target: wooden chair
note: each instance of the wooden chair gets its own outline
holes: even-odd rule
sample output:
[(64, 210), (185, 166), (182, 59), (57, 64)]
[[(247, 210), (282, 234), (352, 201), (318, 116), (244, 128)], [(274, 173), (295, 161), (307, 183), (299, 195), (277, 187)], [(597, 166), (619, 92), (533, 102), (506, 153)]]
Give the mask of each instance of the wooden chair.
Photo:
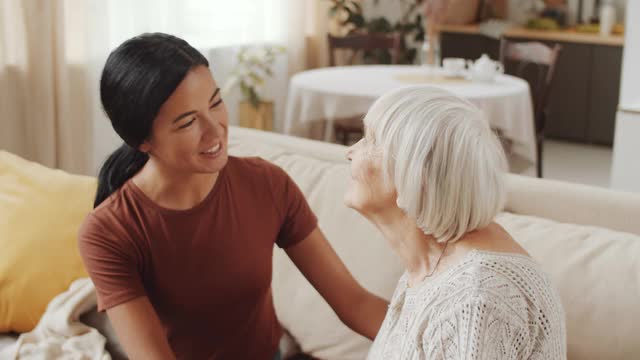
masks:
[[(355, 60), (359, 54), (376, 50), (389, 50), (391, 53), (391, 64), (397, 64), (399, 60), (401, 49), (401, 37), (399, 33), (391, 35), (383, 34), (366, 34), (356, 33), (341, 37), (333, 36), (329, 34), (327, 35), (329, 51), (329, 60), (330, 66), (336, 66), (336, 50), (351, 50), (351, 55), (348, 61), (348, 65), (353, 65)], [(376, 58), (373, 63), (379, 63)]]
[(514, 42), (503, 38), (501, 42), (500, 55), (500, 61), (504, 64), (506, 73), (522, 78), (528, 82), (530, 87), (534, 112), (534, 119), (536, 136), (537, 156), (537, 176), (542, 178), (543, 148), (547, 116), (549, 95), (552, 89), (557, 62), (562, 48), (559, 44), (549, 46), (539, 42)]
[[(379, 34), (352, 34), (342, 37), (336, 37), (328, 34), (329, 56), (329, 60), (330, 66), (336, 66), (336, 50), (350, 50), (351, 54), (348, 60), (348, 65), (353, 65), (358, 55), (375, 50), (389, 50), (391, 53), (391, 64), (397, 64), (400, 58), (402, 42), (402, 37), (399, 32), (393, 35)], [(336, 140), (344, 145), (348, 145), (353, 135), (360, 137), (363, 135), (363, 125), (362, 121), (363, 115), (352, 116), (354, 117), (335, 119), (333, 124)], [(378, 63), (375, 58), (374, 63)]]

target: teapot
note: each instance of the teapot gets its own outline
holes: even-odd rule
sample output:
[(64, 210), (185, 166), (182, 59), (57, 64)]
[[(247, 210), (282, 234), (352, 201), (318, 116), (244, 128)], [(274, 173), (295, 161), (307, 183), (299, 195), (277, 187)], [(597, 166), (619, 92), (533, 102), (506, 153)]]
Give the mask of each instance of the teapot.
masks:
[(504, 73), (504, 69), (503, 65), (499, 62), (491, 60), (487, 54), (483, 54), (480, 58), (475, 61), (467, 60), (467, 66), (469, 70), (469, 74), (472, 80), (476, 81), (489, 82), (495, 79), (496, 75)]

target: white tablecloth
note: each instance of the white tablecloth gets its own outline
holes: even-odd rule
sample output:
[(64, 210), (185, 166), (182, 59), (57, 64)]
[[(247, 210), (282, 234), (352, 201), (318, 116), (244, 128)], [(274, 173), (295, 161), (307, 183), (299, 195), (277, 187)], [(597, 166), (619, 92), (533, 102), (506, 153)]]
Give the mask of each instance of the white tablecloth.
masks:
[[(484, 111), (492, 127), (500, 130), (503, 136), (512, 142), (512, 152), (535, 165), (536, 160), (535, 134), (532, 107), (528, 83), (521, 79), (506, 75), (499, 76), (494, 82), (486, 83), (466, 81), (448, 81), (441, 77), (438, 69), (431, 69), (421, 66), (382, 65), (380, 66), (356, 66), (324, 68), (301, 72), (293, 76), (290, 82), (284, 128), (285, 133), (305, 137), (313, 137), (310, 128), (311, 123), (318, 121), (327, 121), (329, 126), (325, 126), (324, 141), (330, 141), (333, 137), (333, 127), (331, 123), (334, 119), (365, 114), (374, 101), (384, 93), (400, 87), (419, 84), (440, 87), (471, 101)], [(429, 81), (428, 73), (435, 77), (433, 81)]]

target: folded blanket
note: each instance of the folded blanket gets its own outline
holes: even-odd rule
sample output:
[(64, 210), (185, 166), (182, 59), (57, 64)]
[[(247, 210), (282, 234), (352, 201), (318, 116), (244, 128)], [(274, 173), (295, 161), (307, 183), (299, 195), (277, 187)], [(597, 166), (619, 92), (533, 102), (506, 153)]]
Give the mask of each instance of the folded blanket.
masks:
[(80, 315), (90, 310), (96, 306), (96, 293), (92, 282), (87, 277), (73, 282), (68, 291), (57, 296), (49, 304), (43, 316), (33, 331), (21, 335), (15, 344), (7, 348), (0, 353), (0, 359), (39, 359), (46, 360), (50, 359), (77, 360), (111, 360), (110, 354), (105, 350), (106, 338), (95, 329), (80, 322)]

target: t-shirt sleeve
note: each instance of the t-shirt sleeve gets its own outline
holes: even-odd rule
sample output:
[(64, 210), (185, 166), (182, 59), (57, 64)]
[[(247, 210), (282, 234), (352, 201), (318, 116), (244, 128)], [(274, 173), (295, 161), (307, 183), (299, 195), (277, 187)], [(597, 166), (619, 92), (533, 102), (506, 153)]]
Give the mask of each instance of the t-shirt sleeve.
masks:
[(274, 200), (282, 218), (281, 227), (276, 240), (276, 244), (282, 248), (287, 248), (292, 246), (307, 238), (310, 233), (318, 226), (317, 222), (317, 218), (311, 209), (304, 195), (295, 182), (291, 179), (287, 173), (278, 166), (270, 164), (271, 170), (271, 183), (273, 188)]
[(96, 215), (90, 214), (85, 220), (80, 229), (78, 237), (79, 250), (86, 269), (96, 288), (98, 307), (99, 311), (107, 310), (115, 306), (125, 303), (138, 297), (146, 295), (139, 269), (139, 262), (133, 244), (129, 243), (127, 239), (119, 238), (114, 230), (105, 225)]

